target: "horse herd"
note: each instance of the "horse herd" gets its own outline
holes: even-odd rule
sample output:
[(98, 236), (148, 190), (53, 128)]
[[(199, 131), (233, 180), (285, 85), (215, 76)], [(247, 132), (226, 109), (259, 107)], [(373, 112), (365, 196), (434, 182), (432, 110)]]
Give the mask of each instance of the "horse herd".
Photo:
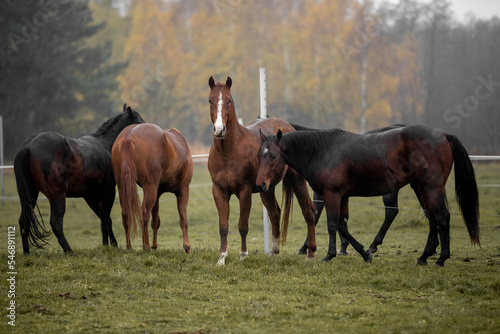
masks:
[[(479, 245), (479, 201), (473, 166), (464, 147), (455, 136), (421, 126), (393, 125), (361, 134), (352, 133), (338, 129), (316, 130), (293, 124), (277, 118), (257, 119), (244, 128), (238, 121), (231, 93), (232, 80), (229, 76), (224, 84), (209, 77), (210, 118), (213, 124), (213, 140), (208, 159), (208, 167), (212, 182), (212, 191), (219, 218), (220, 250), (218, 264), (223, 265), (228, 255), (227, 243), (230, 196), (238, 197), (240, 208), (238, 227), (241, 238), (240, 258), (248, 256), (246, 240), (253, 193), (258, 192), (268, 212), (272, 228), (271, 256), (278, 254), (280, 245), (286, 238), (292, 200), (295, 195), (307, 225), (307, 240), (298, 252), (312, 259), (316, 250), (315, 227), (322, 209), (326, 207), (329, 238), (328, 252), (323, 260), (328, 261), (337, 255), (336, 234), (338, 230), (342, 242), (341, 255), (349, 242), (367, 263), (372, 261), (372, 253), (376, 252), (398, 211), (397, 206), (398, 191), (408, 184), (412, 187), (429, 221), (429, 233), (425, 249), (416, 264), (423, 266), (441, 243), (441, 254), (435, 264), (441, 267), (450, 256), (450, 220), (445, 191), (445, 185), (454, 163), (456, 196), (472, 243)], [(187, 209), (190, 183), (193, 175), (193, 163), (189, 146), (182, 134), (175, 129), (163, 130), (154, 124), (146, 123), (138, 113), (124, 105), (123, 112), (107, 121), (93, 134), (74, 139), (52, 132), (45, 132), (29, 137), (15, 157), (14, 166), (17, 188), (21, 203), (20, 227), (24, 253), (29, 254), (29, 246), (43, 247), (50, 233), (45, 227), (36, 203), (40, 191), (46, 196), (50, 204), (50, 226), (64, 252), (72, 252), (62, 230), (67, 197), (82, 197), (100, 219), (103, 245), (117, 245), (110, 217), (117, 184), (126, 238), (127, 248), (131, 249), (131, 239), (140, 227), (144, 249), (157, 248), (157, 232), (160, 225), (158, 198), (165, 192), (175, 193), (185, 252), (189, 253)], [(348, 231), (348, 204), (350, 196), (382, 196), (387, 207), (384, 223), (367, 251)], [(280, 181), (283, 185), (284, 206), (282, 213), (276, 199), (275, 188)], [(153, 232), (152, 244), (149, 243), (148, 225), (150, 219)], [(144, 195), (141, 205), (136, 184), (143, 188)], [(314, 191), (314, 204), (309, 195), (308, 184)]]

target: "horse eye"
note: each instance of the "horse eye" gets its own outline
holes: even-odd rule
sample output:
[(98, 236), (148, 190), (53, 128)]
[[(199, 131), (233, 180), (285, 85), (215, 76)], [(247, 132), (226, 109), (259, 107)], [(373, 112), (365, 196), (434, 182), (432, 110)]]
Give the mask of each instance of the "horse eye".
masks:
[(210, 99), (208, 100), (209, 104), (212, 104), (212, 101)]
[(230, 100), (229, 98), (228, 103), (231, 103), (231, 99)]
[(274, 153), (276, 154), (271, 154), (272, 161), (273, 160), (275, 160), (277, 158), (278, 154), (279, 153)]

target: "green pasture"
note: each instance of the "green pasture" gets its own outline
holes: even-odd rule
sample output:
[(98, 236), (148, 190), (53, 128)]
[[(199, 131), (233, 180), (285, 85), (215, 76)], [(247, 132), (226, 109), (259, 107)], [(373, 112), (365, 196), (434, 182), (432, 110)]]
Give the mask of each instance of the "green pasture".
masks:
[[(500, 325), (500, 187), (490, 186), (500, 184), (500, 163), (475, 164), (480, 196), (481, 248), (472, 246), (455, 200), (453, 174), (447, 187), (451, 210), (451, 257), (443, 268), (414, 266), (424, 247), (428, 231), (428, 224), (410, 188), (400, 191), (400, 212), (372, 263), (368, 264), (349, 246), (349, 256), (338, 257), (327, 263), (320, 262), (327, 250), (326, 217), (322, 217), (317, 229), (318, 250), (314, 261), (295, 254), (305, 240), (306, 226), (296, 202), (287, 242), (275, 258), (264, 255), (262, 207), (258, 194), (254, 195), (248, 240), (249, 256), (241, 262), (239, 258), (240, 237), (237, 228), (239, 206), (236, 198), (231, 201), (229, 256), (224, 267), (217, 266), (219, 243), (217, 212), (212, 198), (210, 178), (205, 164), (196, 164), (188, 211), (191, 254), (184, 254), (174, 195), (164, 194), (161, 198), (160, 213), (159, 250), (142, 252), (140, 237), (136, 238), (133, 251), (126, 251), (119, 202), (115, 204), (112, 213), (114, 231), (119, 244), (118, 248), (101, 246), (100, 222), (83, 200), (68, 200), (63, 229), (75, 255), (65, 255), (53, 235), (47, 248), (41, 250), (33, 249), (31, 255), (24, 256), (17, 222), (20, 211), (13, 172), (5, 170), (6, 202), (0, 206), (0, 257), (2, 272), (0, 288), (1, 333), (273, 333), (499, 333)], [(385, 216), (381, 198), (351, 198), (349, 228), (353, 235), (368, 248)], [(15, 268), (8, 268), (7, 230), (9, 226), (16, 226), (16, 243)], [(49, 206), (42, 194), (39, 206), (48, 227)], [(7, 307), (15, 300), (15, 327), (10, 326)], [(11, 271), (15, 271), (15, 298), (9, 298)], [(432, 257), (428, 263), (433, 263), (438, 257)]]

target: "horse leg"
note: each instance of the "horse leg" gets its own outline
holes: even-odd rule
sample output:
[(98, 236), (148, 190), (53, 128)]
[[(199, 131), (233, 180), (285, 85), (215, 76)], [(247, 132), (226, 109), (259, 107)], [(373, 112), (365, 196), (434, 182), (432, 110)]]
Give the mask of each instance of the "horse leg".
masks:
[(55, 236), (57, 237), (59, 243), (63, 249), (65, 253), (71, 253), (73, 252), (66, 239), (63, 232), (63, 217), (65, 213), (66, 205), (65, 200), (66, 200), (65, 196), (62, 196), (58, 198), (51, 198), (50, 201), (51, 214), (50, 217), (50, 224)]
[[(423, 201), (422, 196), (420, 192), (420, 190), (417, 184), (413, 183), (411, 183), (411, 187), (413, 190), (422, 208), (427, 219), (429, 219), (429, 217)], [(428, 242), (432, 242), (432, 245), (434, 245), (434, 250), (432, 255), (438, 254), (437, 253), (437, 248), (439, 245), (439, 241), (437, 237), (434, 237), (432, 241), (428, 241)]]
[[(302, 214), (307, 224), (308, 228), (308, 235), (306, 239), (308, 252), (308, 258), (313, 259), (317, 248), (315, 237), (315, 229), (317, 222), (317, 217), (319, 220), (319, 214), (315, 214), (315, 207), (309, 196), (309, 192), (306, 180), (297, 173), (296, 176), (290, 180), (291, 179), (287, 178), (291, 184), (297, 199), (302, 211)], [(321, 211), (323, 208), (325, 203), (322, 203)]]
[(372, 255), (364, 251), (364, 246), (360, 243), (349, 233), (347, 225), (348, 217), (349, 217), (348, 210), (348, 204), (349, 198), (345, 197), (341, 199), (340, 208), (340, 213), (338, 217), (338, 226), (339, 234), (344, 237), (363, 258), (367, 262), (372, 262)]
[(153, 208), (157, 202), (158, 196), (157, 194), (158, 190), (158, 184), (145, 184), (143, 187), (143, 192), (142, 215), (142, 230), (143, 250), (150, 250), (149, 237), (148, 228), (148, 224), (151, 216), (151, 212)]
[(187, 208), (189, 197), (189, 185), (183, 188), (176, 194), (177, 198), (177, 207), (179, 214), (180, 219), (179, 224), (182, 231), (183, 237), (183, 247), (186, 253), (191, 253), (190, 249), (190, 245), (188, 239), (188, 225), (187, 212)]
[(386, 234), (392, 223), (396, 217), (399, 211), (398, 208), (398, 197), (399, 189), (389, 194), (383, 195), (383, 201), (385, 208), (385, 218), (383, 223), (372, 243), (367, 251), (368, 253), (372, 254), (378, 251), (378, 246), (382, 244)]
[(153, 235), (151, 247), (153, 249), (157, 249), (158, 246), (157, 241), (157, 233), (161, 223), (159, 215), (159, 199), (160, 195), (157, 195), (157, 200), (152, 209), (151, 214), (151, 226), (153, 231)]
[(250, 213), (252, 201), (252, 187), (247, 185), (243, 187), (243, 188), (237, 195), (239, 200), (240, 208), (240, 215), (238, 225), (239, 232), (241, 237), (241, 242), (240, 259), (244, 259), (248, 254), (246, 240), (249, 228), (248, 227), (248, 221)]
[(329, 237), (329, 243), (327, 255), (323, 259), (322, 261), (325, 262), (329, 261), (336, 256), (337, 251), (336, 246), (336, 236), (338, 228), (338, 224), (340, 208), (340, 196), (336, 194), (329, 194), (323, 197), (325, 206), (327, 213), (327, 225)]
[(230, 194), (226, 191), (213, 183), (212, 189), (213, 197), (218, 211), (219, 219), (220, 248), (219, 259), (217, 263), (219, 265), (225, 265), (225, 261), (228, 255), (227, 248), (227, 238), (229, 225), (228, 221), (229, 217), (229, 206)]
[(117, 247), (117, 242), (114, 236), (112, 229), (112, 221), (110, 215), (111, 210), (114, 202), (114, 188), (112, 195), (104, 195), (97, 199), (94, 195), (83, 197), (89, 206), (93, 211), (101, 220), (101, 224), (102, 242), (104, 246), (108, 245), (110, 240), (113, 246)]
[(281, 211), (275, 197), (275, 189), (273, 188), (266, 192), (259, 192), (262, 202), (267, 210), (269, 218), (271, 222), (272, 232), (272, 240), (270, 252), (269, 256), (272, 257), (279, 254), (280, 247), (279, 243), (280, 229), (280, 221)]
[[(315, 227), (316, 227), (319, 221), (322, 212), (324, 208), (324, 203), (323, 199), (320, 194), (314, 193), (313, 198), (314, 213)], [(296, 254), (303, 255), (307, 254), (308, 246), (308, 242), (309, 240), (307, 235), (306, 239), (303, 245)]]
[(428, 240), (424, 252), (417, 262), (417, 265), (425, 265), (428, 257), (434, 254), (437, 244), (437, 237), (438, 233), (441, 243), (441, 254), (435, 264), (437, 266), (443, 267), (445, 262), (450, 256), (450, 236), (449, 232), (450, 228), (450, 214), (447, 208), (445, 195), (443, 189), (435, 189), (431, 190), (426, 190), (422, 191), (422, 195), (429, 219), (430, 229)]
[(344, 238), (339, 232), (340, 243), (341, 241), (341, 247), (338, 253), (339, 256), (346, 256), (348, 255), (347, 250), (347, 246), (348, 248), (349, 243), (346, 238)]

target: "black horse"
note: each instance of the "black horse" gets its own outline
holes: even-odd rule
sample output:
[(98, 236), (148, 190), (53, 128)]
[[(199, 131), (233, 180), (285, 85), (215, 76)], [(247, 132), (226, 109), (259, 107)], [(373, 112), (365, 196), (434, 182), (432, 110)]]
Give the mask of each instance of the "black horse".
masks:
[(379, 133), (367, 134), (356, 134), (341, 130), (319, 131), (299, 131), (283, 134), (279, 130), (276, 136), (270, 136), (262, 143), (259, 153), (260, 167), (256, 182), (264, 191), (283, 170), (286, 164), (296, 170), (306, 178), (313, 190), (323, 197), (327, 213), (328, 231), (333, 242), (325, 259), (327, 261), (336, 256), (335, 235), (338, 230), (367, 262), (372, 261), (372, 255), (366, 252), (363, 246), (349, 232), (347, 228), (349, 196), (378, 196), (391, 193), (409, 184), (419, 193), (428, 216), (430, 229), (426, 246), (417, 264), (423, 265), (434, 252), (438, 243), (438, 235), (441, 246), (441, 254), (435, 265), (443, 266), (445, 261), (450, 257), (449, 214), (445, 192), (445, 185), (454, 163), (455, 166), (455, 193), (472, 242), (479, 245), (479, 204), (477, 186), (472, 164), (465, 149), (457, 137), (422, 126), (407, 126)]
[[(373, 241), (367, 251), (367, 252), (372, 254), (378, 251), (378, 246), (382, 244), (385, 236), (392, 223), (398, 214), (399, 211), (398, 206), (398, 199), (399, 189), (393, 192), (382, 196), (383, 201), (385, 208), (385, 218), (383, 223)], [(315, 221), (315, 225), (317, 225), (324, 208), (324, 202), (322, 197), (319, 193), (314, 193), (313, 198)], [(398, 124), (394, 124), (388, 126), (371, 130), (363, 133), (367, 134), (378, 133), (398, 128), (404, 127), (406, 125)], [(338, 255), (347, 255), (347, 248), (349, 244), (347, 240), (339, 234), (341, 245)], [(291, 125), (298, 131), (324, 131), (322, 130), (310, 128), (295, 124)], [(307, 254), (308, 237), (306, 239), (303, 245), (296, 254), (302, 255)], [(419, 192), (415, 190), (415, 193), (421, 205), (423, 205)], [(330, 248), (333, 244), (332, 240), (329, 241), (329, 246)], [(332, 249), (327, 252), (332, 254)]]
[(48, 198), (50, 205), (50, 225), (61, 246), (65, 252), (73, 252), (63, 233), (63, 217), (66, 211), (66, 197), (83, 197), (90, 207), (100, 219), (103, 245), (111, 244), (117, 247), (117, 242), (113, 233), (110, 215), (115, 196), (115, 182), (111, 160), (111, 148), (118, 135), (126, 126), (145, 122), (141, 116), (124, 104), (123, 113), (105, 122), (94, 134), (75, 139), (69, 138), (54, 132), (45, 132), (32, 136), (24, 143), (22, 148), (16, 155), (14, 162), (14, 168), (18, 192), (22, 208), (19, 220), (24, 253), (29, 254), (29, 245), (41, 248), (47, 244), (46, 238), (50, 235), (50, 231), (46, 230), (40, 213), (41, 223), (34, 210), (40, 191)]

